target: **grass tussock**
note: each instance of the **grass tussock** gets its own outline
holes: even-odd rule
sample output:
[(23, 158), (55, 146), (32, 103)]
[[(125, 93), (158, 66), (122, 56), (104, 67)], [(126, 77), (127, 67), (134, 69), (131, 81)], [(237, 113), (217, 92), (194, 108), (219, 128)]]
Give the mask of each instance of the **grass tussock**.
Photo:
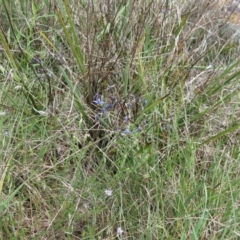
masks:
[(239, 37), (231, 17), (235, 10), (223, 11), (220, 1), (129, 1), (122, 0), (80, 1), (23, 1), (1, 1), (0, 54), (0, 145), (0, 198), (0, 239), (196, 239), (237, 239), (240, 234), (239, 229), (239, 142), (240, 115), (239, 106)]

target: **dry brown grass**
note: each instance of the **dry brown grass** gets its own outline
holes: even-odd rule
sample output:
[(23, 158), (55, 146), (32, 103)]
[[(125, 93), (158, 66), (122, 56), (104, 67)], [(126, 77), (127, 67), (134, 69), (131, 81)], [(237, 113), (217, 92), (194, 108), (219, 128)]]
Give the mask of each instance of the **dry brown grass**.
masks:
[[(0, 239), (178, 239), (184, 235), (183, 239), (230, 239), (238, 236), (239, 221), (238, 216), (239, 162), (239, 130), (232, 128), (239, 123), (239, 65), (229, 68), (238, 58), (238, 40), (232, 18), (222, 17), (223, 12), (219, 1), (103, 1), (70, 1), (65, 7), (62, 1), (56, 1), (56, 6), (50, 1), (40, 2), (34, 7), (30, 1), (5, 2), (13, 28), (9, 24), (6, 9), (1, 12), (1, 40), (0, 111), (6, 111), (7, 115), (0, 118), (1, 138), (1, 175)], [(95, 93), (103, 96), (103, 101), (110, 103), (117, 101), (110, 111), (101, 114), (102, 106), (93, 103)], [(109, 188), (113, 190), (113, 197), (105, 196), (103, 191)], [(122, 237), (116, 235), (117, 226), (125, 230)], [(125, 129), (130, 130), (131, 134), (124, 134)], [(40, 115), (39, 111), (46, 112), (46, 116)], [(130, 122), (124, 119), (130, 115)], [(71, 13), (67, 15), (67, 5)], [(141, 127), (141, 132), (137, 132), (137, 127)], [(75, 43), (74, 32), (78, 39)], [(96, 121), (96, 114), (101, 119)]]

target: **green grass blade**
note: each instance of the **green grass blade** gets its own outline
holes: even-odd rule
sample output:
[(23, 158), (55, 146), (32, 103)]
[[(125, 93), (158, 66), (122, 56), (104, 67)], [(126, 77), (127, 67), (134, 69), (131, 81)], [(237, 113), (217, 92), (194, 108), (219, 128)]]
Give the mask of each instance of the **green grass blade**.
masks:
[(7, 162), (2, 175), (0, 181), (0, 197), (2, 193), (2, 190), (4, 182), (6, 175), (7, 172), (11, 161), (11, 159), (10, 157), (7, 161)]
[(64, 77), (64, 78), (68, 85), (72, 93), (73, 93), (75, 102), (78, 108), (78, 109), (82, 115), (83, 117), (86, 122), (86, 123), (90, 124), (91, 123), (90, 119), (87, 114), (84, 106), (82, 103), (82, 101), (79, 96), (79, 93), (77, 93), (77, 89), (76, 88), (72, 83), (72, 82), (68, 76), (65, 71), (61, 66), (60, 69)]
[(58, 18), (58, 20), (64, 32), (64, 36), (65, 36), (73, 54), (78, 64), (81, 73), (84, 73), (85, 71), (83, 57), (83, 53), (80, 47), (80, 44), (78, 39), (76, 35), (76, 32), (70, 12), (68, 5), (68, 3), (64, 0), (64, 4), (66, 8), (67, 16), (70, 23), (70, 27), (69, 30), (66, 26), (66, 21), (65, 21), (61, 12), (57, 7), (55, 10), (56, 14)]
[(230, 127), (227, 129), (209, 138), (201, 143), (200, 145), (208, 144), (210, 142), (218, 139), (219, 138), (224, 136), (240, 128), (240, 123), (236, 123), (238, 124), (235, 124), (231, 127)]
[(0, 30), (0, 40), (3, 45), (3, 47), (5, 51), (5, 53), (8, 58), (11, 65), (13, 69), (18, 69), (17, 66), (17, 65), (14, 59), (12, 52), (9, 47), (9, 44), (8, 44), (6, 39), (2, 31), (2, 27)]

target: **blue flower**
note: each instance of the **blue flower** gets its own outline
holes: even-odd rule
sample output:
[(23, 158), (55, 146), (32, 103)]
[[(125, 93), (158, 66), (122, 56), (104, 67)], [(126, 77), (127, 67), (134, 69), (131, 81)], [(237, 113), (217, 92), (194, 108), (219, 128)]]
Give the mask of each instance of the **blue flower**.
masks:
[(104, 102), (99, 98), (93, 101), (93, 102), (98, 105), (103, 106), (104, 104)]
[(95, 121), (98, 121), (100, 119), (98, 114), (96, 115), (95, 116)]
[(113, 107), (114, 106), (110, 103), (106, 104), (106, 105), (105, 109), (108, 110), (112, 109)]
[(124, 134), (131, 134), (132, 132), (128, 129), (126, 129), (121, 132)]
[(137, 130), (137, 132), (141, 132), (142, 129), (140, 128), (142, 127), (138, 127)]
[(124, 120), (125, 123), (129, 121), (129, 117), (127, 115), (126, 117), (125, 115)]
[(95, 100), (102, 97), (101, 96), (101, 95), (97, 93), (93, 96), (93, 100)]
[(106, 113), (107, 109), (106, 111), (106, 108), (102, 108), (101, 111), (103, 114)]

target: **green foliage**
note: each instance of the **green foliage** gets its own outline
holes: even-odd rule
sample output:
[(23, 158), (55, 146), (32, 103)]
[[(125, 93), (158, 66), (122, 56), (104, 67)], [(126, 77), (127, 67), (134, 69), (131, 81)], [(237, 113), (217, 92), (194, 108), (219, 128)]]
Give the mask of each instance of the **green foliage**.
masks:
[(185, 1), (110, 1), (106, 0), (96, 1), (59, 0), (55, 1), (21, 1), (2, 1), (0, 5), (1, 17), (0, 37), (2, 50), (0, 54), (0, 137), (2, 141), (0, 147), (0, 198), (0, 239), (187, 239), (229, 239), (239, 237), (239, 212), (237, 207), (239, 192), (239, 163), (240, 157), (239, 144), (239, 60), (236, 53), (239, 49), (236, 38), (224, 38), (222, 34), (224, 23), (215, 20), (218, 9), (208, 1), (197, 2)]

